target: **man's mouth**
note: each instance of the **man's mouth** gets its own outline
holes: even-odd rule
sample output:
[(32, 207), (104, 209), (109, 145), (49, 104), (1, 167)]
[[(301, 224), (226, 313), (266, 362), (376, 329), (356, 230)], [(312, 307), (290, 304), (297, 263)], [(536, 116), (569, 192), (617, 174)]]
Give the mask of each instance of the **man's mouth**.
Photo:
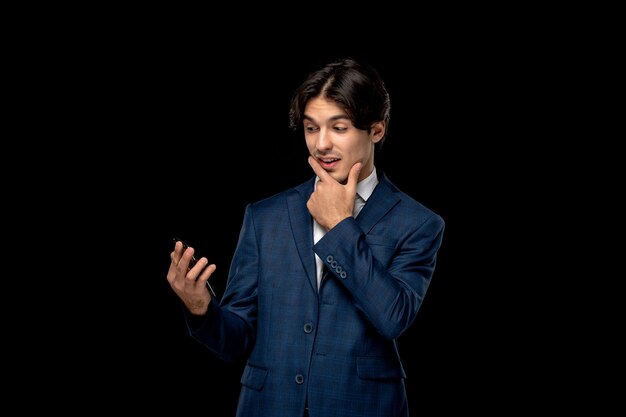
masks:
[(318, 160), (321, 166), (326, 170), (328, 170), (334, 168), (340, 160), (339, 158), (318, 158)]

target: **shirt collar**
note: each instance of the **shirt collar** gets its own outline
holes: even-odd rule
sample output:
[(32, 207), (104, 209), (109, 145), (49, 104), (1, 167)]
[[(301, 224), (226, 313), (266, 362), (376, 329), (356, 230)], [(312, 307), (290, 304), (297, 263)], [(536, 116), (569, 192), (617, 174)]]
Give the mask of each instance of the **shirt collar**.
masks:
[(356, 193), (365, 201), (367, 201), (373, 192), (375, 188), (378, 183), (376, 168), (374, 167), (371, 174), (363, 180), (358, 183)]

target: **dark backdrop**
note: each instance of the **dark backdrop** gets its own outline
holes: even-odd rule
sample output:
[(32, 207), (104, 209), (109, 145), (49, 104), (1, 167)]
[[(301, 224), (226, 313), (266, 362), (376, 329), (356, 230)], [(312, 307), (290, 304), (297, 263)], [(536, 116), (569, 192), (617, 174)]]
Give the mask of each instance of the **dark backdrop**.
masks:
[(289, 97), (308, 71), (331, 58), (350, 55), (369, 61), (381, 71), (392, 97), (390, 135), (376, 162), (399, 187), (445, 217), (447, 227), (433, 281), (414, 326), (399, 341), (408, 377), (406, 381), (412, 415), (472, 412), (506, 415), (516, 412), (604, 405), (609, 389), (599, 402), (589, 391), (605, 389), (603, 372), (613, 369), (604, 336), (615, 334), (603, 309), (621, 304), (608, 302), (606, 281), (616, 274), (601, 270), (614, 253), (608, 240), (586, 234), (615, 229), (603, 199), (616, 194), (614, 152), (601, 140), (615, 135), (603, 130), (616, 111), (599, 93), (611, 94), (611, 24), (597, 29), (576, 16), (575, 9), (448, 7), (437, 14), (423, 7), (416, 12), (390, 8), (341, 10), (310, 7), (309, 13), (286, 17), (277, 7), (236, 4), (237, 14), (160, 7), (38, 10), (24, 15), (6, 41), (6, 145), (4, 149), (3, 202), (6, 235), (4, 288), (6, 381), (21, 409), (29, 406), (87, 411), (200, 413), (230, 416), (235, 407), (241, 363), (223, 364), (187, 337), (178, 303), (165, 279), (174, 234), (187, 239), (219, 266), (213, 283), (221, 292), (246, 204), (311, 178), (303, 137), (286, 129)]
[(136, 37), (117, 51), (91, 57), (87, 65), (89, 82), (84, 94), (97, 99), (97, 107), (79, 112), (89, 132), (89, 150), (82, 150), (79, 173), (89, 172), (85, 198), (101, 213), (81, 231), (89, 237), (83, 245), (92, 274), (102, 272), (91, 294), (71, 306), (68, 318), (78, 316), (98, 325), (79, 326), (76, 351), (83, 355), (81, 372), (89, 378), (112, 381), (96, 392), (101, 406), (142, 408), (174, 405), (186, 408), (218, 407), (221, 415), (233, 415), (237, 401), (242, 363), (224, 364), (187, 336), (179, 303), (166, 281), (173, 236), (184, 238), (219, 267), (212, 280), (221, 295), (246, 204), (305, 181), (312, 176), (302, 133), (288, 130), (288, 107), (291, 94), (307, 73), (328, 60), (347, 55), (364, 60), (377, 67), (386, 81), (392, 102), (388, 138), (375, 162), (397, 186), (444, 217), (446, 230), (432, 284), (413, 327), (398, 342), (408, 377), (406, 381), (412, 415), (427, 407), (450, 412), (461, 404), (468, 410), (494, 409), (493, 397), (503, 400), (518, 395), (511, 386), (530, 361), (526, 355), (512, 359), (511, 349), (530, 342), (522, 337), (516, 308), (518, 269), (510, 266), (511, 252), (505, 243), (512, 234), (525, 233), (523, 222), (511, 222), (513, 207), (523, 203), (513, 191), (519, 184), (510, 171), (524, 148), (517, 146), (528, 128), (518, 120), (520, 107), (510, 97), (529, 94), (533, 87), (528, 79), (519, 77), (521, 63), (511, 54), (494, 55), (498, 49), (489, 45), (478, 48), (461, 40), (394, 53), (373, 47), (294, 50), (284, 44), (268, 48), (253, 44), (246, 47), (185, 45), (153, 38), (147, 43)]

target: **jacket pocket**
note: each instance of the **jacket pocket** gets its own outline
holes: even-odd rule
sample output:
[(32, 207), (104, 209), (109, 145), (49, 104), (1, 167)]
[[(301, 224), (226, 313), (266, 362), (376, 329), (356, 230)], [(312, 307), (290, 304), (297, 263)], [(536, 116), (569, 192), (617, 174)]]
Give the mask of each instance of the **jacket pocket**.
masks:
[(357, 373), (360, 378), (365, 379), (391, 379), (406, 378), (406, 375), (401, 363), (397, 357), (359, 357), (357, 360)]
[(370, 235), (369, 234), (365, 236), (365, 241), (370, 245), (383, 246), (391, 248), (395, 248), (396, 242), (394, 238), (386, 236)]
[(395, 241), (390, 238), (385, 238), (381, 236), (370, 235), (366, 235), (365, 241), (369, 246), (371, 250), (374, 257), (380, 262), (388, 268), (396, 252)]
[(258, 390), (262, 390), (268, 371), (267, 369), (248, 364), (246, 364), (240, 380), (241, 384), (253, 389)]

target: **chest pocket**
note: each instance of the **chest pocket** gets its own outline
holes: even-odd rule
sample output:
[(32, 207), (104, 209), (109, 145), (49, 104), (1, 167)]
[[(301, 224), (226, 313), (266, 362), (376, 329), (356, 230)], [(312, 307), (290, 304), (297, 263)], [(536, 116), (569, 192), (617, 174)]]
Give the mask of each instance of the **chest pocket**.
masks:
[(396, 251), (396, 242), (390, 238), (381, 236), (373, 235), (366, 235), (365, 240), (369, 246), (371, 250), (374, 257), (385, 266), (389, 266), (389, 264), (393, 258)]

